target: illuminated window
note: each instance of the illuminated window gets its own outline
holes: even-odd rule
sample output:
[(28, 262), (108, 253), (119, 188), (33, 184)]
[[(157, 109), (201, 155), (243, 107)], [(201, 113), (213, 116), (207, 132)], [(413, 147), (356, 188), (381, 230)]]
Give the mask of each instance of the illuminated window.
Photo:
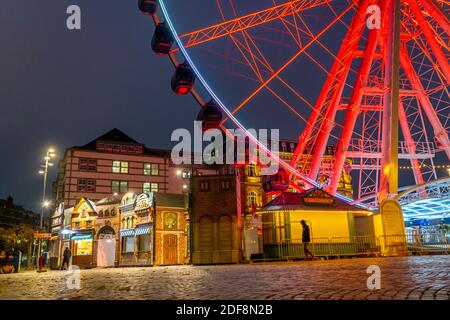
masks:
[(247, 198), (247, 202), (249, 207), (257, 206), (258, 195), (257, 194), (255, 191), (252, 191), (248, 193)]
[(182, 174), (182, 178), (185, 179), (189, 179), (191, 176), (191, 172), (189, 171), (183, 171)]
[(92, 253), (92, 242), (93, 244), (92, 237), (90, 238), (73, 240), (74, 251), (74, 255), (79, 256), (87, 255), (91, 255)]
[(113, 161), (113, 165), (112, 170), (113, 173), (128, 173), (128, 166), (129, 168), (128, 162), (124, 161)]
[(158, 192), (158, 183), (154, 183), (146, 182), (143, 185), (143, 192)]
[(94, 179), (78, 179), (77, 187), (77, 191), (82, 192), (95, 192), (95, 188), (96, 182)]
[(112, 181), (112, 193), (124, 193), (128, 192), (128, 182), (126, 181)]
[(257, 177), (257, 171), (256, 166), (255, 164), (252, 164), (248, 165), (248, 176), (251, 177)]
[(135, 238), (134, 236), (131, 236), (127, 237), (123, 237), (122, 240), (122, 252), (134, 252), (135, 242)]
[(155, 163), (145, 163), (144, 166), (144, 175), (159, 175), (159, 164)]

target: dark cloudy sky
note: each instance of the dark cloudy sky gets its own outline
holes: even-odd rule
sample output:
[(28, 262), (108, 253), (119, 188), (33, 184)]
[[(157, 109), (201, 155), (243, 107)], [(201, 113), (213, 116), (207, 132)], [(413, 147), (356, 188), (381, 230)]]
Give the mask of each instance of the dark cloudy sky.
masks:
[[(2, 0), (0, 8), (0, 186), (0, 199), (12, 195), (18, 204), (38, 210), (42, 191), (42, 177), (37, 174), (45, 151), (50, 146), (55, 147), (60, 158), (67, 147), (84, 144), (114, 127), (118, 128), (149, 147), (170, 147), (170, 133), (177, 128), (190, 128), (199, 108), (193, 98), (175, 96), (170, 89), (170, 79), (174, 69), (168, 58), (154, 56), (150, 44), (154, 28), (150, 18), (142, 15), (137, 8), (137, 0), (108, 1), (104, 0)], [(208, 78), (226, 103), (232, 105), (241, 100), (242, 83), (227, 75), (221, 75), (219, 62), (225, 61), (205, 51), (198, 53), (193, 50)], [(267, 94), (261, 94), (248, 107), (267, 109), (271, 116), (258, 112), (248, 115), (244, 112), (240, 118), (247, 125), (254, 121), (265, 128), (276, 128), (275, 121), (285, 124), (282, 137), (292, 138), (301, 130), (296, 119), (283, 116), (282, 111), (274, 111)], [(198, 27), (220, 21), (218, 10), (208, 11), (206, 6), (200, 6), (200, 11), (192, 10), (188, 0), (178, 4), (179, 10), (173, 13), (179, 27), (190, 31), (192, 21)], [(313, 97), (318, 94), (324, 79), (324, 73), (314, 72), (300, 59), (286, 75)], [(71, 4), (80, 5), (82, 12), (82, 31), (71, 31), (66, 28), (66, 8)], [(323, 37), (331, 49), (336, 49), (342, 34), (336, 29)], [(288, 56), (292, 54), (281, 47), (269, 53), (274, 55)], [(268, 7), (273, 0), (261, 0), (256, 3), (263, 8)], [(318, 31), (322, 28), (325, 20), (314, 19)], [(50, 182), (54, 180), (57, 171), (53, 167), (49, 178)], [(249, 10), (250, 1), (244, 1), (242, 11)], [(322, 55), (313, 51), (321, 48), (311, 48), (311, 52), (320, 60)], [(332, 62), (323, 60), (323, 65), (328, 68)], [(169, 5), (180, 0), (168, 0)], [(46, 194), (51, 192), (49, 182)], [(203, 16), (201, 21), (195, 16)]]

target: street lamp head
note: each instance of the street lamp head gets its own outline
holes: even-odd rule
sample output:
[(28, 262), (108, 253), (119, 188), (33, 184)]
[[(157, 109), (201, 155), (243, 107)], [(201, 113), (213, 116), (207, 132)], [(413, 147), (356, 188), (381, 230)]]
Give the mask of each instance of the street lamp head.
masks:
[(44, 160), (48, 160), (47, 161), (51, 159), (49, 158), (51, 157), (48, 156), (44, 157)]
[(42, 170), (39, 170), (38, 172), (39, 174), (43, 174), (46, 173)]
[(43, 207), (46, 208), (48, 208), (50, 205), (51, 204), (50, 201), (44, 201), (43, 203)]
[(48, 151), (50, 153), (55, 153), (55, 149), (53, 148), (49, 148)]

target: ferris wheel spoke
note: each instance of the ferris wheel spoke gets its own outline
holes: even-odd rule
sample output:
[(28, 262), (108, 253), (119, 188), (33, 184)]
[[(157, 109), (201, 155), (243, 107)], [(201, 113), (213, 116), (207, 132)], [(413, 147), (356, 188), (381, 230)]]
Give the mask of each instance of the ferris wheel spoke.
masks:
[[(293, 56), (289, 59), (275, 72), (266, 80), (255, 90), (253, 92), (231, 111), (232, 115), (238, 111), (243, 107), (250, 101), (270, 83), (274, 79), (290, 65), (310, 47), (318, 39), (330, 29), (339, 19), (350, 11), (353, 6), (354, 5), (350, 5), (337, 17), (306, 44)], [(224, 123), (228, 118), (228, 117), (223, 120)]]
[(359, 113), (364, 92), (364, 87), (367, 87), (368, 77), (374, 60), (377, 47), (380, 37), (380, 32), (377, 30), (372, 30), (369, 35), (369, 39), (357, 78), (357, 83), (353, 91), (353, 93), (346, 111), (344, 123), (344, 127), (341, 131), (341, 135), (337, 146), (336, 155), (331, 181), (328, 189), (334, 194), (337, 190), (341, 172), (343, 170), (351, 138), (352, 138), (358, 114)]
[(437, 41), (434, 33), (416, 1), (409, 0), (409, 4), (412, 11), (417, 20), (417, 22), (425, 37), (443, 72), (448, 82), (450, 82), (450, 65), (448, 60)]
[(323, 5), (332, 0), (295, 0), (263, 10), (240, 17), (235, 18), (230, 20), (181, 35), (180, 38), (183, 42), (185, 48), (191, 47), (223, 37), (230, 35), (237, 32), (245, 30), (271, 22), (277, 20), (281, 17), (290, 15), (294, 12), (300, 12)]
[(421, 82), (419, 77), (416, 72), (410, 60), (406, 49), (402, 46), (400, 50), (400, 63), (408, 78), (412, 86), (418, 93), (418, 98), (434, 130), (436, 138), (447, 155), (447, 156), (450, 161), (450, 140), (447, 132), (442, 125), (438, 116)]
[[(316, 104), (317, 111), (313, 111), (308, 121), (307, 126), (299, 138), (297, 148), (291, 161), (294, 166), (302, 154), (303, 155), (306, 147), (311, 144), (311, 139), (314, 129), (318, 127), (314, 140), (319, 141), (321, 145), (319, 147), (315, 146), (313, 159), (310, 170), (310, 177), (317, 175), (323, 154), (332, 126), (337, 108), (339, 104), (343, 89), (353, 57), (353, 53), (359, 42), (363, 33), (365, 24), (365, 16), (368, 5), (368, 1), (362, 0), (358, 2), (358, 9), (352, 20), (352, 26), (348, 31), (342, 46), (334, 63)], [(325, 110), (323, 120), (318, 124), (322, 110)], [(324, 127), (321, 131), (322, 125)]]
[[(420, 3), (425, 9), (436, 21), (445, 32), (449, 35), (450, 35), (450, 22), (448, 18), (434, 2), (435, 1), (429, 0), (419, 0)], [(442, 1), (449, 6), (450, 2), (450, 1)]]

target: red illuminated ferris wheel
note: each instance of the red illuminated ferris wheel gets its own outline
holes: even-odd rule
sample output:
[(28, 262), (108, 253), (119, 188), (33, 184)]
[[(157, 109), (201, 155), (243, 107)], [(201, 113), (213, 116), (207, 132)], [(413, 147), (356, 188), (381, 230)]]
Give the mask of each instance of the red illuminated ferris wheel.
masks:
[(450, 24), (449, 19), (450, 1), (446, 0), (257, 0), (197, 0), (189, 1), (167, 0), (140, 0), (139, 5), (142, 12), (152, 15), (156, 27), (152, 41), (152, 48), (157, 54), (169, 56), (176, 67), (171, 88), (180, 95), (191, 93), (204, 109), (221, 109), (224, 117), (219, 124), (224, 127), (255, 128), (280, 128), (282, 135), (295, 137), (295, 153), (289, 164), (278, 158), (281, 166), (290, 173), (291, 184), (299, 187), (320, 186), (336, 194), (342, 170), (351, 171), (356, 191), (354, 198), (375, 205), (399, 190), (398, 168), (402, 167), (400, 182), (404, 184), (422, 184), (437, 178), (436, 164), (450, 161), (450, 141), (448, 131), (450, 124)]

